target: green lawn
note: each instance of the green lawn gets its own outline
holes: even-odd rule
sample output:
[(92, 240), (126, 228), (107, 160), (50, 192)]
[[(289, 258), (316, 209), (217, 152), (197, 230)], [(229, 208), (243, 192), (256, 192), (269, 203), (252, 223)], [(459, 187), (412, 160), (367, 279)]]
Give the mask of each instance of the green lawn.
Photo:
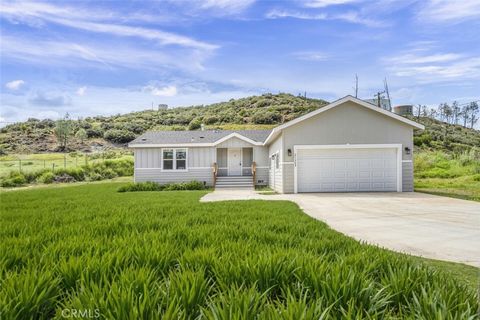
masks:
[(1, 193), (0, 210), (0, 313), (2, 319), (62, 318), (62, 310), (85, 310), (109, 319), (292, 319), (338, 319), (381, 318), (476, 319), (479, 311), (475, 286), (475, 268), (456, 264), (437, 262), (399, 254), (360, 243), (344, 236), (302, 213), (292, 202), (249, 201), (209, 203), (199, 203), (202, 191), (116, 193), (121, 183), (101, 183), (62, 188), (42, 188)]

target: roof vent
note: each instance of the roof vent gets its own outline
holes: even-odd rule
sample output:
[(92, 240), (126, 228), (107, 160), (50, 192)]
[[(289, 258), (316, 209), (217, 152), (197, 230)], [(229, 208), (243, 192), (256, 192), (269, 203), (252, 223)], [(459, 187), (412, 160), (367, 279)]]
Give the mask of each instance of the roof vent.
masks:
[(200, 136), (200, 139), (203, 139), (204, 137), (205, 136)]
[(148, 139), (144, 138), (141, 138), (141, 141), (146, 141)]

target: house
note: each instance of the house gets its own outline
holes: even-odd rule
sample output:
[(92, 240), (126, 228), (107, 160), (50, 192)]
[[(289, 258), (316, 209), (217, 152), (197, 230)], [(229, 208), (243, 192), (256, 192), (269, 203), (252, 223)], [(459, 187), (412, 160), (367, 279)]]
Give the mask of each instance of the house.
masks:
[(209, 185), (225, 184), (242, 186), (247, 181), (259, 185), (268, 185), (278, 192), (285, 193), (316, 192), (401, 192), (413, 191), (413, 128), (424, 129), (424, 126), (408, 119), (351, 96), (347, 96), (319, 109), (269, 130), (222, 131), (169, 131), (147, 132), (130, 143), (129, 147), (134, 150), (135, 158), (134, 178), (136, 182), (153, 181), (161, 183), (197, 180)]

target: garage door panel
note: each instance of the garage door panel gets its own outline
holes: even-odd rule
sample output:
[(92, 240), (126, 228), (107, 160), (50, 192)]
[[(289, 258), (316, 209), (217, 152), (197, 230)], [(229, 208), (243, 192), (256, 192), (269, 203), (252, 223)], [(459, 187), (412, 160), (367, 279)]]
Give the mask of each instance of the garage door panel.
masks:
[(360, 149), (301, 149), (297, 151), (297, 192), (344, 192), (367, 191), (397, 191), (397, 152), (395, 148), (384, 149), (376, 148), (365, 148)]

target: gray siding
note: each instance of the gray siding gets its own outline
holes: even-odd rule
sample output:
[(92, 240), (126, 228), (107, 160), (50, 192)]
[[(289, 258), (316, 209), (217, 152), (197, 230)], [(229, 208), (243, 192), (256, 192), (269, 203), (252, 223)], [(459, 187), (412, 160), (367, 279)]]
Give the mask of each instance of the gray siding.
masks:
[(255, 161), (257, 166), (262, 167), (268, 167), (269, 165), (269, 148), (267, 147), (259, 146), (255, 146), (253, 149), (254, 154), (253, 157), (254, 161)]
[(162, 184), (176, 182), (183, 182), (187, 181), (196, 180), (202, 182), (206, 182), (206, 184), (210, 186), (213, 185), (213, 177), (211, 168), (203, 169), (195, 169), (191, 168), (185, 172), (175, 172), (161, 171), (161, 169), (152, 169), (144, 168), (142, 169), (135, 169), (135, 173), (134, 178), (135, 182), (142, 182), (149, 181), (156, 182)]
[[(258, 168), (256, 172), (256, 185), (268, 185), (269, 177), (269, 169), (267, 168)], [(259, 182), (259, 180), (263, 180), (263, 182)]]
[(235, 148), (252, 147), (253, 145), (245, 141), (235, 137), (233, 137), (217, 145), (217, 148)]
[(294, 167), (293, 163), (284, 163), (283, 166), (283, 192), (286, 193), (294, 193)]
[(414, 191), (413, 178), (413, 162), (409, 161), (410, 162), (402, 162), (402, 191), (405, 192), (412, 192)]
[(279, 151), (280, 160), (278, 170), (275, 166), (275, 162), (271, 161), (270, 170), (270, 177), (269, 186), (273, 189), (278, 192), (283, 193), (283, 172), (282, 174), (283, 166), (283, 154), (282, 149), (283, 135), (281, 135), (270, 144), (268, 153), (269, 157)]
[[(211, 167), (215, 161), (215, 148), (207, 147), (191, 147), (187, 148), (188, 156), (188, 168)], [(138, 148), (134, 150), (135, 164), (135, 168), (162, 168), (161, 159), (161, 153), (162, 148)]]
[[(293, 155), (288, 157), (287, 150), (293, 150), (294, 145), (327, 145), (350, 144), (402, 144), (402, 160), (412, 160), (412, 153), (406, 154), (404, 150), (406, 146), (413, 151), (413, 127), (351, 102), (347, 102), (332, 109), (287, 128), (283, 131), (282, 155), (285, 162), (294, 162)], [(294, 192), (294, 166), (286, 166), (283, 171), (283, 189), (285, 193)], [(404, 161), (403, 170), (403, 191), (411, 191), (413, 187), (413, 169), (409, 167), (408, 163)], [(269, 146), (271, 151), (276, 141)]]

